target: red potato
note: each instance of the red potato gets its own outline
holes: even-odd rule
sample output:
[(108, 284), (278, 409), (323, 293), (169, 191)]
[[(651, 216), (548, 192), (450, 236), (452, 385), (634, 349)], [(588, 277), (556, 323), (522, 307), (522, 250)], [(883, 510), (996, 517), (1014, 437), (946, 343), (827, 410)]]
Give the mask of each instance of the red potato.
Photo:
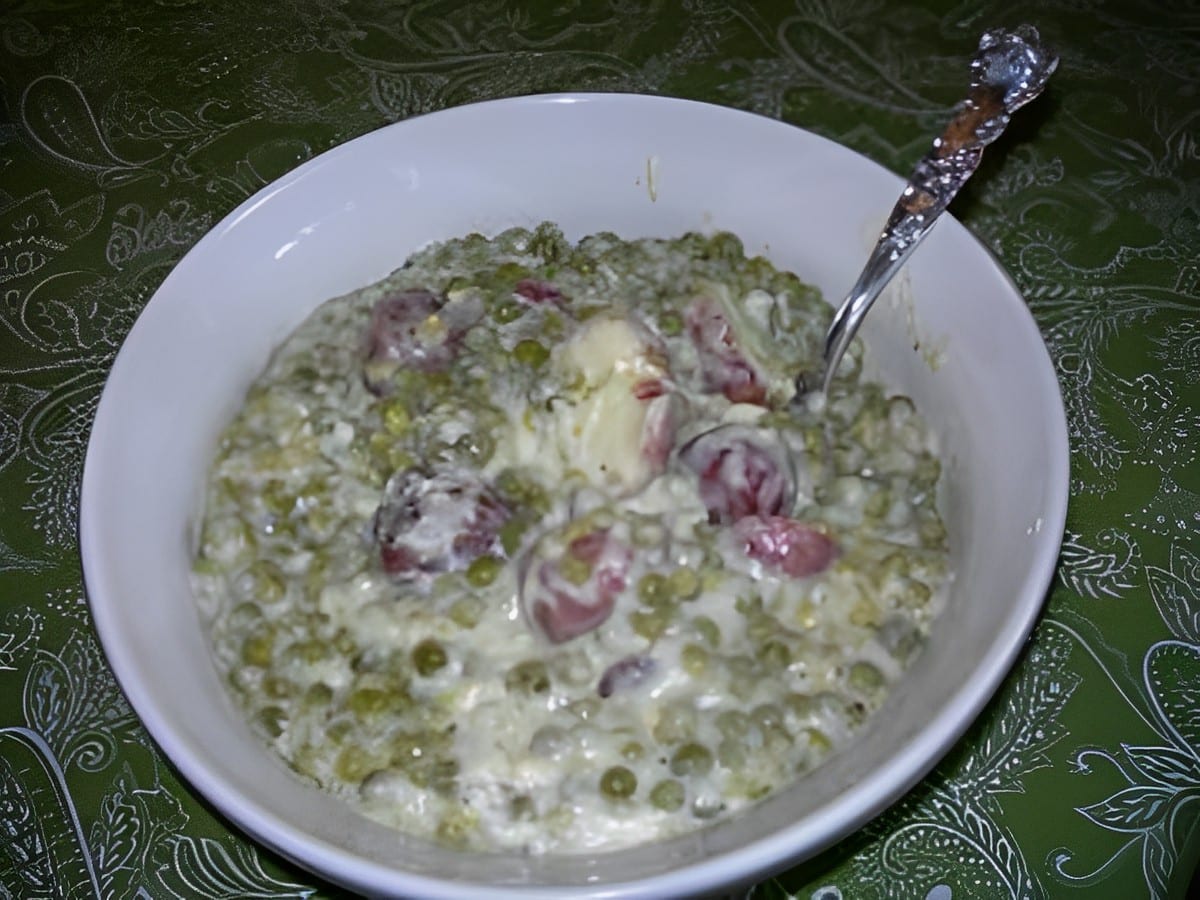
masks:
[(513, 292), (530, 303), (560, 303), (564, 297), (558, 287), (551, 282), (539, 279), (527, 278), (518, 281)]
[[(626, 588), (631, 551), (627, 545), (613, 537), (607, 529), (597, 529), (571, 541), (559, 557), (539, 557), (537, 549), (545, 543), (535, 546), (533, 556), (527, 563), (528, 572), (522, 580), (521, 605), (527, 619), (552, 643), (562, 643), (590, 632), (607, 620), (612, 613), (617, 596)], [(591, 568), (586, 579), (578, 584), (563, 572), (567, 557), (572, 557), (575, 564)]]
[(387, 295), (375, 304), (365, 338), (364, 380), (368, 389), (377, 395), (387, 393), (391, 386), (391, 376), (401, 367), (423, 372), (445, 371), (457, 356), (464, 335), (482, 316), (482, 304), (475, 296), (447, 302), (441, 297), (425, 289), (409, 289)]
[(474, 474), (457, 467), (442, 465), (429, 472), (416, 468), (403, 470), (390, 478), (374, 520), (374, 535), (379, 547), (381, 563), (386, 573), (399, 580), (410, 580), (425, 574), (463, 570), (483, 554), (500, 553), (498, 532), (511, 513), (494, 491)]
[(742, 543), (747, 556), (762, 562), (766, 568), (793, 577), (805, 577), (823, 572), (835, 560), (839, 552), (837, 545), (829, 536), (813, 527), (797, 520), (782, 516), (747, 516), (734, 523), (733, 532)]
[(789, 511), (795, 495), (795, 476), (786, 450), (768, 432), (742, 425), (726, 425), (705, 432), (690, 441), (680, 450), (679, 460), (699, 477), (698, 491), (713, 523), (730, 524), (748, 515), (775, 515)]
[(693, 301), (685, 312), (685, 323), (688, 334), (698, 351), (702, 376), (706, 390), (722, 393), (732, 402), (765, 405), (767, 393), (766, 380), (737, 345), (733, 329), (717, 301), (702, 296)]

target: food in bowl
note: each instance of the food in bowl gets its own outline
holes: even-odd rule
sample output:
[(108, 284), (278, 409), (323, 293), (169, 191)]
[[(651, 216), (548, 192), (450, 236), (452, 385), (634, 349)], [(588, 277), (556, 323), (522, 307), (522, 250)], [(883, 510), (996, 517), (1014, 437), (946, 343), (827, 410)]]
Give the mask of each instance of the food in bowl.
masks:
[(747, 258), (732, 234), (626, 241), (602, 232), (570, 245), (553, 225), (433, 244), (381, 282), (324, 304), (279, 347), (222, 437), (211, 473), (193, 580), (219, 668), (258, 731), (293, 769), (381, 822), (455, 846), (543, 853), (615, 849), (692, 830), (753, 803), (812, 769), (859, 730), (920, 647), (948, 578), (946, 534), (935, 503), (939, 466), (933, 442), (911, 402), (862, 377), (856, 348), (825, 405), (793, 406), (794, 374), (814, 365), (829, 313), (817, 291), (759, 257)]

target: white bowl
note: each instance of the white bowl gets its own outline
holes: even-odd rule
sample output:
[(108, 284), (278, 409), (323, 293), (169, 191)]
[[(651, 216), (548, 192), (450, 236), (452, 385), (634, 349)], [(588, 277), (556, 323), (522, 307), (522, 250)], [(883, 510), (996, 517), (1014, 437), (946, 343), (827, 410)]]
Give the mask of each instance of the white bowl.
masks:
[(664, 843), (611, 853), (537, 858), (455, 852), (388, 830), (296, 779), (252, 734), (217, 679), (187, 581), (192, 521), (215, 440), (274, 346), (320, 302), (382, 277), (431, 240), (553, 219), (572, 239), (603, 228), (630, 237), (725, 229), (838, 300), (853, 281), (902, 185), (896, 176), (841, 146), (779, 122), (719, 107), (663, 98), (602, 94), (528, 97), (451, 109), (386, 127), (315, 158), (247, 200), (193, 247), (152, 298), (117, 357), (97, 411), (82, 487), (81, 544), (88, 596), (103, 646), (117, 678), (146, 727), (193, 787), (248, 833), (302, 865), (362, 892), (451, 898), (564, 896), (663, 897), (750, 881), (814, 853), (874, 817), (920, 779), (966, 729), (1007, 673), (1037, 616), (1054, 567), (1064, 523), (1068, 482), (1067, 435), (1057, 382), (1038, 331), (1014, 285), (982, 246), (956, 220), (943, 221), (909, 262), (908, 280), (871, 314), (864, 332), (884, 379), (913, 398), (940, 436), (946, 459), (943, 511), (951, 537), (956, 582), (930, 643), (864, 736), (810, 776), (731, 821)]

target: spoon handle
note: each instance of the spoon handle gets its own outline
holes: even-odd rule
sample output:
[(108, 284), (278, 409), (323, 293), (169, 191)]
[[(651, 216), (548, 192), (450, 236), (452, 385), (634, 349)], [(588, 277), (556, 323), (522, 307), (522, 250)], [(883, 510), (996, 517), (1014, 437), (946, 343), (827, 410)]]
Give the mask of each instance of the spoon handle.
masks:
[(859, 278), (837, 311), (826, 337), (822, 389), (826, 396), (840, 360), (873, 303), (979, 165), (984, 148), (1002, 134), (1013, 112), (1038, 96), (1060, 60), (1042, 45), (1037, 30), (1024, 24), (1013, 30), (995, 30), (984, 33), (971, 66), (971, 88), (940, 136), (934, 139), (931, 150), (918, 162)]

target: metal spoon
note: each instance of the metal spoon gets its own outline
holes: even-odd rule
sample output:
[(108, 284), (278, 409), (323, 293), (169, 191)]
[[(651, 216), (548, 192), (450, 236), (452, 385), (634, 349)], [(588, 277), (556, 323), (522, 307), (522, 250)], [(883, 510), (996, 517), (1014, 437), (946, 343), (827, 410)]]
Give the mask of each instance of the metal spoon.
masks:
[[(821, 390), (826, 396), (839, 363), (874, 301), (915, 249), (979, 165), (984, 148), (1003, 132), (1013, 112), (1039, 95), (1060, 59), (1042, 45), (1037, 30), (1033, 26), (1021, 25), (1013, 30), (992, 30), (981, 36), (979, 51), (971, 63), (971, 84), (967, 98), (956, 107), (956, 113), (925, 157), (916, 166), (860, 276), (835, 315), (826, 337)], [(802, 375), (796, 396), (806, 393)]]

